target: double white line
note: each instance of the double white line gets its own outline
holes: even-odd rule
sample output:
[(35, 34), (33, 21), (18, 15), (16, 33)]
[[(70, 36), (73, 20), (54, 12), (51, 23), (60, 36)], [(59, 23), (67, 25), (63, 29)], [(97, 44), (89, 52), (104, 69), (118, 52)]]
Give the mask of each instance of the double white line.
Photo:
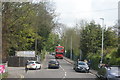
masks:
[(64, 71), (64, 75), (62, 79), (63, 80), (65, 77), (66, 79), (67, 73), (61, 65), (60, 66), (63, 71)]

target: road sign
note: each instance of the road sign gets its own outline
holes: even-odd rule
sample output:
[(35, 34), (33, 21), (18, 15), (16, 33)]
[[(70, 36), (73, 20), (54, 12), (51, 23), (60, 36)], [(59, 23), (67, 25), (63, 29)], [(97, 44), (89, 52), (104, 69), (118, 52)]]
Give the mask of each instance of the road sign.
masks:
[(16, 51), (16, 56), (21, 57), (35, 57), (35, 51)]

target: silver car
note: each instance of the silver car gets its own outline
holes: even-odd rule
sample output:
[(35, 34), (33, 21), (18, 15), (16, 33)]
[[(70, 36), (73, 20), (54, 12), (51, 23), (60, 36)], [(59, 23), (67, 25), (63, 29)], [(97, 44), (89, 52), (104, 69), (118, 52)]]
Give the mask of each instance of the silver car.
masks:
[(107, 69), (107, 79), (110, 80), (120, 80), (120, 67), (114, 66), (113, 66)]
[(106, 66), (108, 67), (104, 66), (106, 67), (100, 67), (98, 71), (98, 75), (97, 73), (99, 79), (100, 78), (102, 80), (104, 79), (109, 80), (120, 80), (120, 66), (112, 65), (114, 66), (108, 66), (110, 67)]
[(89, 71), (89, 67), (87, 63), (83, 61), (78, 61), (74, 66), (74, 68), (73, 68), (75, 71), (86, 72), (88, 73)]

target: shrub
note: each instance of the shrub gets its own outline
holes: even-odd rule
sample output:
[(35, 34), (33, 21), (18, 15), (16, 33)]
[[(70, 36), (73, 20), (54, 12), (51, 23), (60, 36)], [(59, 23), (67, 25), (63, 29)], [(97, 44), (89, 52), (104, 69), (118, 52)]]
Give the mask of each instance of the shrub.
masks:
[(2, 74), (2, 78), (7, 78), (8, 76), (8, 72), (6, 72)]
[(88, 57), (87, 58), (91, 60), (91, 68), (95, 70), (98, 70), (98, 66), (100, 61), (100, 57), (101, 58), (99, 54), (96, 54), (90, 53)]

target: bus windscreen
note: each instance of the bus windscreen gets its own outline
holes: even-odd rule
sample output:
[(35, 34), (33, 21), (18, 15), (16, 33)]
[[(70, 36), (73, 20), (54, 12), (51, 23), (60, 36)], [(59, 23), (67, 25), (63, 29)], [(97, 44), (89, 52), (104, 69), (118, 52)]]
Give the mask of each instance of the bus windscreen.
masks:
[(58, 54), (64, 54), (62, 53), (55, 53)]

